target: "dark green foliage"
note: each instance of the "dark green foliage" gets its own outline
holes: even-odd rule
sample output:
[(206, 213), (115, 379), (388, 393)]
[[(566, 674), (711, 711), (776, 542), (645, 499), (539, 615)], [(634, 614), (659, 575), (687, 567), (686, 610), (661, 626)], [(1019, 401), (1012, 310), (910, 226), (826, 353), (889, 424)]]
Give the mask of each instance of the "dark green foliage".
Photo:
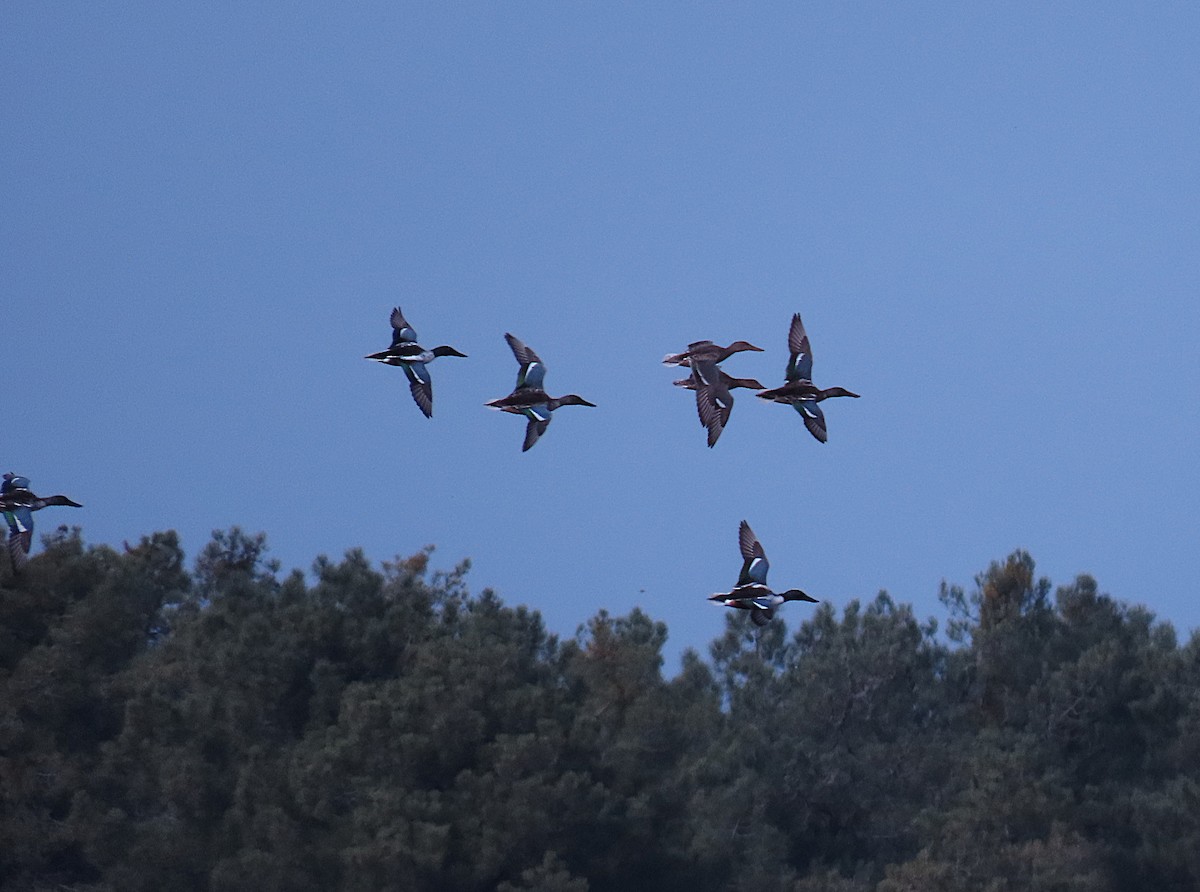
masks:
[(708, 661), (689, 651), (677, 676), (662, 677), (665, 626), (639, 611), (618, 618), (601, 611), (565, 643), (548, 634), (536, 613), (466, 589), (466, 563), (449, 573), (429, 573), (429, 551), (374, 568), (359, 550), (281, 578), (261, 534), (217, 532), (188, 573), (174, 533), (155, 534), (122, 553), (85, 544), (64, 527), (18, 578), (0, 574), (0, 887), (9, 890), (485, 890), (563, 892), (614, 890), (880, 891), (1194, 889), (1200, 879), (1200, 638), (1180, 648), (1171, 628), (1102, 594), (1086, 575), (1053, 593), (1024, 552), (990, 566), (971, 593), (945, 586), (949, 640), (887, 597), (812, 610), (793, 633), (779, 620), (761, 630), (732, 614)]

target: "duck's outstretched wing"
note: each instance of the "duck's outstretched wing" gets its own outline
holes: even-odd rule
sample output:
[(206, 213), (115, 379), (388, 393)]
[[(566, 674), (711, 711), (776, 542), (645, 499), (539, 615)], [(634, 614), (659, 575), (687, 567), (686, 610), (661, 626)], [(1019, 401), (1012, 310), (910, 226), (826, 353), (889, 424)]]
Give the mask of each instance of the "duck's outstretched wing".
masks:
[(416, 342), (418, 338), (417, 334), (404, 318), (400, 307), (395, 307), (392, 312), (390, 318), (390, 323), (394, 331), (392, 343), (392, 348), (402, 343)]
[(710, 388), (700, 387), (696, 392), (697, 408), (701, 423), (707, 430), (707, 444), (711, 449), (719, 438), (730, 415), (733, 402), (732, 395), (726, 390), (720, 393)]
[(543, 420), (530, 419), (527, 424), (526, 432), (522, 448), (523, 452), (528, 451), (538, 440), (541, 435), (544, 434), (550, 422), (549, 417)]
[(9, 553), (14, 571), (20, 571), (27, 563), (32, 541), (32, 533), (28, 532), (10, 532), (7, 543)]
[(691, 386), (695, 390), (698, 415), (701, 423), (708, 431), (708, 446), (713, 448), (730, 417), (734, 400), (719, 368), (715, 362), (705, 360), (692, 363)]
[(8, 509), (5, 513), (9, 528), (9, 534), (7, 542), (9, 552), (14, 571), (20, 571), (28, 561), (28, 557), (32, 546), (33, 520), (31, 506), (22, 505)]
[(403, 366), (409, 381), (411, 394), (416, 404), (427, 418), (431, 418), (433, 397), (431, 377), (424, 363), (413, 363)]
[(795, 409), (802, 417), (805, 425), (809, 432), (821, 443), (827, 442), (827, 432), (825, 418), (818, 402), (814, 399), (806, 399), (792, 403)]
[(769, 564), (762, 546), (747, 522), (743, 520), (739, 526), (739, 548), (744, 561), (742, 569), (738, 579), (738, 586), (753, 584), (765, 585)]
[(750, 618), (755, 625), (761, 627), (767, 625), (771, 620), (775, 613), (775, 608), (767, 606), (756, 605), (750, 609)]
[(805, 330), (799, 313), (795, 313), (792, 318), (788, 339), (790, 357), (786, 371), (786, 381), (811, 380), (813, 359), (809, 340)]
[(520, 366), (515, 389), (542, 389), (545, 371), (545, 366), (536, 353), (519, 339), (507, 332), (505, 338)]

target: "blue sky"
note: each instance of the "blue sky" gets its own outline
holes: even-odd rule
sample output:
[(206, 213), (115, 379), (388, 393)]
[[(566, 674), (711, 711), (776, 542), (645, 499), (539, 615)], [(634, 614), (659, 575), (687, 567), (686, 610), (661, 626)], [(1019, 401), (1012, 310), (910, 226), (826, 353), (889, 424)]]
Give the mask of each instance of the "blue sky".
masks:
[[(1200, 11), (1193, 4), (1008, 4), (974, 10), (942, 4), (359, 3), (7, 4), (0, 33), (0, 278), (8, 403), (0, 463), (86, 504), (39, 515), (41, 531), (72, 521), (96, 544), (175, 527), (193, 557), (215, 527), (263, 530), (286, 569), (359, 545), (377, 562), (435, 543), (437, 567), (472, 558), (471, 586), (541, 610), (552, 630), (567, 635), (601, 608), (621, 614), (638, 605), (670, 625), (670, 657), (719, 635), (724, 616), (704, 598), (731, 585), (739, 567), (736, 526), (745, 517), (764, 541), (776, 587), (798, 586), (835, 605), (884, 590), (936, 617), (939, 581), (966, 584), (991, 561), (1024, 547), (1057, 585), (1087, 571), (1114, 597), (1145, 604), (1185, 632), (1200, 625), (1192, 568), (1197, 553), (1200, 233)], [(767, 349), (730, 358), (728, 372), (782, 384), (788, 320), (801, 311), (812, 341), (816, 384), (847, 386), (863, 398), (828, 402), (829, 444), (812, 441), (794, 413), (740, 391), (731, 424), (710, 452), (690, 398), (658, 360), (695, 339), (748, 339)], [(549, 391), (580, 393), (599, 408), (564, 408), (533, 451), (520, 453), (524, 422), (483, 408), (515, 383), (504, 331), (521, 337), (546, 360)], [(422, 418), (399, 371), (362, 360), (389, 343), (388, 312), (399, 303), (427, 346), (450, 343), (470, 356), (434, 362), (435, 417)]]

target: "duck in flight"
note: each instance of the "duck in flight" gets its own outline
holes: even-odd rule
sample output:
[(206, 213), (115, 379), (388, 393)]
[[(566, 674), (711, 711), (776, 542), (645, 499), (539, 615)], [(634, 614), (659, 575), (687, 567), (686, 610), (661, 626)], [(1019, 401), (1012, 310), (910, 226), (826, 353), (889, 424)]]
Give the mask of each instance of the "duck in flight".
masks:
[(819, 602), (799, 589), (792, 589), (779, 593), (772, 591), (767, 585), (766, 580), (769, 564), (761, 544), (746, 521), (742, 520), (739, 527), (739, 547), (743, 560), (743, 566), (736, 585), (730, 592), (712, 594), (708, 600), (721, 603), (728, 607), (749, 610), (751, 620), (758, 626), (765, 626), (773, 617), (780, 606), (789, 601)]
[[(740, 388), (759, 390), (763, 389), (763, 385), (755, 379), (749, 378), (737, 378), (729, 375), (722, 370), (720, 377), (723, 385), (729, 389)], [(697, 386), (690, 376), (685, 378), (674, 381), (673, 385), (695, 391)]]
[(790, 357), (786, 370), (786, 382), (783, 386), (758, 393), (758, 398), (790, 405), (800, 414), (807, 429), (821, 443), (827, 442), (827, 431), (825, 417), (819, 405), (821, 401), (833, 397), (857, 397), (861, 396), (841, 387), (821, 389), (814, 386), (811, 379), (813, 358), (810, 343), (799, 313), (795, 313), (792, 318), (788, 339)]
[(728, 347), (720, 347), (710, 340), (703, 340), (691, 343), (686, 351), (675, 354), (669, 354), (663, 358), (663, 364), (690, 367), (693, 358), (709, 360), (718, 363), (723, 361), (736, 352), (750, 351), (763, 352), (761, 348), (743, 340), (734, 341)]
[(752, 379), (738, 379), (728, 375), (714, 362), (706, 360), (695, 360), (691, 366), (691, 376), (681, 385), (695, 392), (698, 413), (701, 425), (707, 429), (707, 444), (710, 449), (715, 445), (731, 415), (734, 399), (731, 390), (738, 387), (761, 389), (761, 385)]
[(426, 364), (438, 357), (448, 356), (467, 357), (453, 347), (443, 345), (427, 350), (419, 345), (417, 334), (405, 319), (399, 307), (394, 307), (390, 319), (393, 335), (391, 346), (386, 350), (367, 355), (365, 358), (389, 365), (401, 367), (407, 376), (414, 401), (427, 419), (432, 417), (432, 383)]
[(719, 368), (719, 363), (736, 352), (749, 351), (763, 352), (759, 348), (745, 341), (735, 341), (727, 347), (720, 347), (708, 339), (690, 344), (687, 350), (681, 353), (668, 355), (663, 359), (664, 364), (688, 367), (692, 370), (689, 378), (674, 383), (695, 392), (698, 413), (701, 423), (708, 431), (707, 444), (711, 448), (715, 445), (730, 417), (734, 401), (731, 390), (736, 387), (753, 387), (760, 390), (762, 386), (752, 379), (741, 379), (732, 377)]
[(49, 506), (83, 507), (62, 494), (39, 498), (29, 490), (30, 479), (10, 472), (4, 474), (0, 487), (0, 511), (9, 526), (8, 549), (14, 570), (19, 572), (27, 562), (31, 548), (34, 523), (33, 512)]
[(592, 403), (575, 394), (568, 394), (562, 397), (550, 397), (543, 388), (545, 365), (535, 352), (512, 334), (506, 332), (505, 339), (519, 364), (519, 369), (515, 388), (508, 396), (490, 401), (485, 405), (513, 414), (525, 416), (528, 420), (522, 451), (528, 451), (546, 430), (551, 420), (551, 413), (565, 405), (596, 406)]

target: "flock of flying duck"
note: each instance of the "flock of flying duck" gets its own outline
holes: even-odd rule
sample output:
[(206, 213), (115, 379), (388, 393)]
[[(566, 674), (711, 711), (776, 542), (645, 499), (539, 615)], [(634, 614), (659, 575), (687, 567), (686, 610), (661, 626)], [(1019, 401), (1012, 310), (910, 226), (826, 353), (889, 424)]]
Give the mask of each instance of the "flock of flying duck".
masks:
[[(812, 351), (799, 312), (792, 317), (788, 338), (790, 355), (783, 386), (766, 390), (756, 379), (731, 377), (718, 365), (736, 353), (746, 351), (764, 352), (761, 348), (740, 339), (723, 348), (708, 339), (691, 343), (684, 352), (666, 355), (663, 364), (690, 368), (691, 375), (673, 383), (695, 392), (700, 423), (708, 430), (708, 446), (713, 448), (729, 419), (734, 402), (732, 388), (757, 389), (759, 398), (791, 406), (800, 414), (808, 431), (820, 442), (827, 442), (826, 422), (819, 403), (831, 397), (860, 397), (843, 387), (817, 388), (812, 382)], [(508, 396), (487, 402), (487, 406), (528, 418), (528, 424), (522, 451), (530, 449), (549, 425), (552, 412), (565, 405), (596, 406), (574, 393), (552, 398), (543, 388), (546, 366), (537, 354), (512, 333), (504, 336), (519, 365), (516, 387)], [(428, 419), (432, 417), (433, 403), (432, 381), (427, 365), (440, 356), (466, 357), (465, 353), (444, 344), (428, 350), (419, 344), (417, 334), (397, 306), (391, 313), (392, 343), (387, 349), (368, 355), (364, 358), (404, 369), (415, 404)]]
[[(508, 396), (488, 402), (488, 406), (505, 412), (525, 416), (528, 420), (522, 451), (530, 449), (547, 429), (552, 412), (565, 405), (596, 406), (574, 393), (559, 397), (550, 397), (543, 388), (546, 366), (535, 352), (512, 334), (505, 333), (505, 338), (519, 365), (516, 387)], [(367, 355), (367, 359), (402, 368), (407, 376), (414, 401), (427, 419), (432, 417), (432, 381), (426, 365), (436, 358), (444, 356), (467, 357), (464, 353), (445, 344), (428, 350), (419, 345), (416, 332), (405, 319), (400, 308), (395, 307), (389, 319), (393, 330), (392, 343), (386, 350)]]
[[(692, 342), (684, 352), (667, 355), (663, 364), (688, 368), (691, 375), (673, 383), (694, 392), (700, 421), (707, 431), (707, 446), (714, 447), (731, 415), (734, 399), (731, 392), (735, 388), (756, 389), (761, 399), (792, 406), (799, 413), (808, 431), (822, 444), (827, 441), (827, 426), (819, 403), (831, 397), (859, 397), (843, 387), (817, 388), (812, 381), (812, 351), (799, 312), (792, 316), (788, 337), (789, 358), (783, 386), (767, 390), (755, 379), (732, 377), (719, 364), (740, 351), (763, 352), (761, 348), (740, 339), (723, 348), (708, 340)], [(553, 412), (565, 405), (596, 406), (574, 393), (552, 398), (544, 389), (545, 364), (532, 349), (508, 332), (504, 336), (519, 365), (515, 388), (509, 395), (487, 402), (487, 406), (528, 419), (522, 451), (528, 451), (547, 430)], [(786, 601), (818, 601), (797, 588), (778, 593), (767, 587), (768, 562), (763, 547), (745, 520), (739, 525), (739, 548), (744, 562), (736, 584), (729, 592), (714, 594), (708, 599), (732, 608), (748, 610), (755, 625), (764, 627)], [(438, 357), (467, 355), (445, 344), (428, 350), (419, 344), (417, 334), (396, 306), (389, 317), (393, 333), (390, 347), (364, 357), (404, 369), (415, 404), (426, 417), (432, 417), (432, 382), (427, 365)], [(0, 484), (0, 511), (9, 526), (8, 550), (15, 573), (25, 566), (32, 544), (33, 512), (49, 506), (83, 507), (62, 494), (39, 498), (29, 489), (30, 479), (9, 472)]]
[[(723, 348), (710, 340), (693, 341), (684, 352), (666, 355), (663, 364), (688, 368), (690, 375), (673, 383), (694, 392), (700, 422), (707, 431), (707, 445), (713, 448), (730, 418), (734, 403), (733, 388), (755, 389), (759, 398), (794, 407), (810, 434), (820, 442), (827, 442), (827, 426), (820, 403), (828, 398), (860, 396), (842, 387), (818, 388), (812, 382), (812, 351), (799, 312), (792, 316), (788, 337), (789, 358), (783, 386), (767, 390), (755, 379), (732, 377), (719, 364), (740, 351), (764, 352), (761, 348), (740, 339)], [(528, 419), (522, 451), (530, 449), (547, 429), (554, 411), (565, 405), (596, 406), (574, 393), (552, 398), (544, 389), (545, 364), (531, 348), (509, 332), (504, 336), (519, 365), (516, 386), (508, 396), (486, 402), (487, 406)], [(784, 602), (798, 600), (816, 603), (817, 599), (796, 588), (776, 594), (767, 584), (768, 560), (758, 539), (744, 519), (739, 526), (739, 548), (744, 562), (736, 584), (729, 592), (714, 594), (708, 599), (732, 608), (748, 610), (755, 625), (765, 626)], [(426, 365), (441, 356), (466, 357), (460, 350), (444, 345), (429, 349), (420, 346), (417, 334), (397, 306), (389, 316), (393, 334), (389, 348), (364, 357), (404, 369), (415, 403), (426, 417), (432, 417), (432, 381)]]

